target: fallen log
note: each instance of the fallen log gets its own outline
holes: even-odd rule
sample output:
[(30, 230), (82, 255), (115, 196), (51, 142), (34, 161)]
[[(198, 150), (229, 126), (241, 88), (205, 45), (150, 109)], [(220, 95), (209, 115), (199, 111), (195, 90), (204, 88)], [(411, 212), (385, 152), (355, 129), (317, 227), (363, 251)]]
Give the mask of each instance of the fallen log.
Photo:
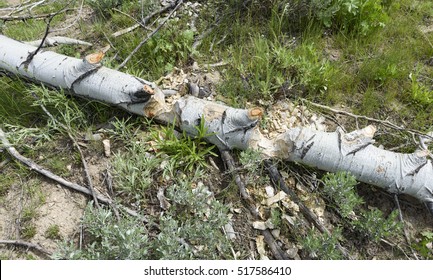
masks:
[(411, 154), (396, 153), (375, 147), (373, 137), (376, 129), (372, 126), (345, 134), (339, 130), (330, 133), (313, 130), (301, 127), (291, 129), (270, 140), (260, 132), (258, 123), (263, 114), (261, 108), (239, 109), (189, 96), (180, 98), (172, 104), (166, 103), (163, 92), (153, 83), (127, 74), (104, 67), (100, 63), (104, 53), (92, 54), (82, 59), (72, 58), (49, 51), (41, 51), (35, 54), (37, 48), (0, 35), (0, 69), (36, 82), (67, 90), (72, 95), (98, 100), (124, 109), (130, 112), (167, 123), (175, 123), (177, 127), (193, 135), (197, 132), (196, 127), (203, 121), (210, 135), (206, 140), (222, 149), (245, 149), (250, 148), (258, 150), (266, 157), (283, 159), (302, 163), (330, 172), (349, 171), (360, 181), (380, 187), (391, 193), (407, 194), (416, 198), (427, 206), (433, 215), (433, 167), (429, 150), (424, 148)]

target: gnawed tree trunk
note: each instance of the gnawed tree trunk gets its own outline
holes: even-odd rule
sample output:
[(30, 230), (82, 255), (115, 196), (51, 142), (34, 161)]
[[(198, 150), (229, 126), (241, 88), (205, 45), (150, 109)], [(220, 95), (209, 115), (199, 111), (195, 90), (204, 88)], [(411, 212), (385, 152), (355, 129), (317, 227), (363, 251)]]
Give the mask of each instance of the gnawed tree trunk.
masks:
[(257, 124), (263, 113), (260, 108), (244, 109), (237, 109), (190, 96), (181, 98), (172, 104), (166, 104), (163, 92), (155, 84), (133, 76), (101, 66), (102, 53), (90, 55), (83, 59), (73, 58), (47, 51), (42, 51), (31, 57), (36, 48), (0, 35), (0, 69), (31, 80), (67, 90), (74, 95), (97, 100), (120, 107), (132, 113), (153, 118), (168, 123), (176, 122), (176, 126), (193, 135), (197, 132), (195, 127), (204, 119), (208, 132), (213, 134), (206, 140), (223, 149), (243, 149), (252, 148), (261, 151), (266, 157), (274, 157), (302, 163), (332, 172), (344, 170), (350, 172), (360, 181), (381, 187), (390, 192), (411, 195), (427, 205), (433, 215), (433, 167), (428, 150), (421, 150), (411, 154), (397, 153), (380, 149), (372, 145), (375, 128), (371, 126), (346, 134), (339, 131), (328, 133), (300, 127), (288, 130), (273, 139), (268, 139), (262, 135)]

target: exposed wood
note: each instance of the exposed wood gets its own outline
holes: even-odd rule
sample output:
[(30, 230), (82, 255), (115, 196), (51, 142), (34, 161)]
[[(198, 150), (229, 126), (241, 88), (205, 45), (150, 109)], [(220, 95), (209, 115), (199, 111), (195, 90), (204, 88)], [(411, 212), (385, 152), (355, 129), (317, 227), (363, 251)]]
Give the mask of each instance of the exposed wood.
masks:
[[(87, 42), (76, 39), (60, 36), (54, 36), (52, 37), (47, 37), (44, 42), (43, 41), (42, 47), (50, 47), (60, 45), (79, 45), (92, 46), (92, 44)], [(25, 42), (25, 43), (32, 46), (37, 46), (41, 45), (42, 41), (43, 40), (37, 40), (33, 41)]]

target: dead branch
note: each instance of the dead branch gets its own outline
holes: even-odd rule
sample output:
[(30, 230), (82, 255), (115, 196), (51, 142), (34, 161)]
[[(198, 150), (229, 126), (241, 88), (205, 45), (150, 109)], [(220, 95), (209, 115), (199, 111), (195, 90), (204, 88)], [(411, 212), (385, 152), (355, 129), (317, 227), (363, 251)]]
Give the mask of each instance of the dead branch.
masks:
[(113, 9), (116, 11), (134, 19), (137, 23), (132, 26), (129, 27), (118, 31), (113, 33), (111, 36), (116, 37), (126, 34), (136, 29), (141, 26), (143, 28), (147, 29), (146, 26), (148, 20), (157, 15), (159, 15), (171, 9), (175, 8), (177, 2), (173, 2), (169, 5), (165, 6), (160, 9), (156, 11), (154, 11), (149, 14), (140, 21), (137, 20), (133, 18), (129, 15), (117, 9)]
[(79, 45), (92, 46), (92, 44), (81, 40), (66, 37), (60, 36), (55, 36), (51, 37), (47, 37), (43, 43), (42, 40), (38, 40), (25, 42), (25, 43), (36, 47), (42, 44), (42, 47), (48, 47), (60, 45), (62, 44), (67, 45)]
[(83, 9), (84, 1), (85, 0), (82, 0), (80, 6), (78, 13), (76, 17), (72, 23), (65, 27), (51, 30), (52, 33), (62, 31), (68, 29), (77, 23), (80, 18), (81, 18)]
[[(92, 196), (91, 191), (87, 188), (75, 183), (70, 182), (46, 169), (29, 159), (21, 155), (11, 144), (6, 137), (4, 132), (0, 127), (0, 141), (2, 142), (3, 146), (13, 158), (27, 166), (32, 170), (56, 182), (65, 187), (70, 189), (87, 195)], [(132, 216), (136, 217), (140, 217), (144, 222), (148, 222), (146, 218), (142, 216), (135, 211), (124, 206), (120, 206), (126, 213)], [(103, 196), (99, 194), (96, 194), (96, 197), (99, 202), (108, 205), (115, 204), (112, 200)]]
[(399, 201), (398, 195), (394, 193), (394, 197), (395, 203), (397, 207), (399, 215), (399, 219), (403, 226), (403, 231), (407, 245), (408, 245), (415, 259), (418, 260), (418, 258), (412, 246), (406, 226), (404, 220), (402, 212)]
[[(290, 196), (292, 201), (299, 206), (300, 211), (307, 220), (311, 223), (322, 233), (326, 234), (331, 235), (328, 229), (321, 223), (313, 212), (307, 207), (302, 202), (299, 198), (294, 191), (287, 187), (280, 173), (274, 164), (270, 161), (266, 159), (265, 165), (268, 170), (270, 179), (274, 185), (282, 190)], [(338, 243), (337, 248), (343, 255), (347, 259), (351, 259), (351, 257), (345, 248)]]
[(21, 240), (0, 240), (0, 244), (2, 244), (10, 246), (17, 246), (24, 247), (28, 249), (33, 250), (40, 254), (44, 255), (45, 257), (49, 258), (49, 256), (53, 254), (50, 252), (38, 245), (33, 243), (28, 242)]
[(3, 160), (5, 161), (0, 162), (0, 169), (4, 167), (10, 160), (8, 159)]
[(355, 118), (355, 120), (361, 119), (380, 124), (386, 127), (396, 130), (411, 133), (409, 134), (420, 136), (428, 139), (433, 140), (433, 136), (430, 135), (414, 129), (409, 129), (402, 126), (399, 126), (389, 121), (372, 118), (367, 116), (359, 115), (348, 112), (341, 110), (335, 109), (325, 105), (320, 104), (301, 98), (301, 100), (306, 102), (314, 106), (334, 113), (337, 114), (349, 116), (353, 118)]
[[(254, 205), (254, 202), (251, 197), (247, 192), (244, 182), (241, 178), (241, 176), (236, 172), (236, 168), (234, 160), (229, 151), (221, 151), (221, 155), (224, 162), (227, 167), (228, 171), (232, 174), (239, 189), (242, 198), (246, 203), (248, 209), (255, 219), (261, 219), (258, 211)], [(273, 236), (269, 230), (267, 229), (261, 231), (263, 235), (267, 244), (271, 250), (275, 258), (280, 260), (289, 259), (287, 255), (277, 244)]]
[(50, 30), (50, 26), (51, 22), (58, 13), (55, 13), (53, 16), (49, 17), (46, 23), (46, 28), (45, 33), (39, 45), (36, 49), (36, 50), (28, 54), (27, 59), (23, 62), (23, 66), (24, 64), (26, 68), (30, 62), (31, 62), (33, 58), (40, 50), (43, 46), (46, 39), (48, 35)]
[[(4, 22), (11, 21), (24, 21), (32, 19), (36, 20), (37, 19), (44, 19), (49, 18), (55, 15), (57, 13), (49, 13), (45, 14), (33, 15), (28, 15), (10, 16), (0, 16), (0, 20)], [(74, 10), (76, 9), (65, 9), (61, 12), (69, 12)]]
[(47, 0), (41, 0), (41, 1), (30, 3), (28, 3), (32, 1), (27, 1), (24, 3), (22, 3), (14, 7), (12, 7), (12, 11), (9, 14), (9, 16), (13, 14), (16, 14), (21, 12), (24, 10), (30, 11), (36, 7), (44, 3)]

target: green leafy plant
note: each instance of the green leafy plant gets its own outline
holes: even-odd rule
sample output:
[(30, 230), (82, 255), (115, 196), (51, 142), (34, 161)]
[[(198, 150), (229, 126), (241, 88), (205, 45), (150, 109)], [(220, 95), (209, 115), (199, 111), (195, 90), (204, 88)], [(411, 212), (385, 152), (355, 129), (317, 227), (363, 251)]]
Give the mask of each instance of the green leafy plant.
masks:
[(373, 209), (369, 211), (361, 211), (361, 217), (357, 220), (351, 222), (360, 233), (370, 240), (377, 243), (383, 238), (395, 236), (402, 233), (402, 224), (398, 220), (398, 211), (396, 210), (392, 212), (388, 217), (384, 217), (384, 213), (378, 209)]
[(308, 252), (308, 257), (312, 259), (331, 260), (335, 260), (342, 259), (341, 252), (337, 249), (337, 245), (339, 241), (342, 237), (340, 228), (335, 228), (331, 235), (325, 234), (319, 234), (316, 230), (312, 229), (308, 232), (306, 236), (299, 238), (299, 241), (302, 246), (302, 248)]
[(313, 17), (326, 27), (344, 31), (344, 32), (362, 35), (368, 35), (378, 28), (384, 26), (387, 20), (386, 6), (390, 4), (380, 0), (313, 0), (311, 3), (311, 12)]
[(230, 242), (225, 236), (222, 231), (222, 227), (228, 223), (228, 208), (212, 197), (214, 196), (203, 183), (198, 182), (195, 188), (191, 188), (191, 182), (188, 180), (179, 180), (167, 189), (167, 197), (172, 203), (172, 205), (167, 213), (161, 218), (160, 225), (161, 231), (156, 242), (156, 249), (159, 253), (161, 259), (212, 259), (231, 258)]
[(416, 243), (412, 245), (414, 249), (418, 251), (421, 255), (423, 257), (426, 259), (432, 260), (433, 258), (433, 248), (432, 243), (433, 245), (433, 232), (431, 231), (424, 231), (420, 233), (421, 237), (419, 241)]
[[(178, 22), (172, 24), (169, 22), (162, 28), (143, 45), (139, 52), (134, 55), (134, 59), (130, 60), (127, 65), (128, 72), (144, 71), (146, 74), (145, 78), (151, 80), (159, 78), (172, 70), (174, 66), (178, 67), (186, 62), (191, 55), (193, 55), (192, 45), (194, 38), (194, 32), (188, 29), (178, 32), (182, 23)], [(142, 36), (148, 36), (145, 34), (141, 35), (133, 34), (127, 34), (116, 40), (117, 43), (125, 47), (119, 52), (120, 57), (126, 58), (131, 52), (135, 46), (139, 44), (142, 40)]]
[(355, 208), (356, 208), (363, 203), (362, 198), (357, 195), (355, 188), (357, 182), (353, 175), (347, 172), (339, 172), (337, 173), (330, 173), (324, 176), (323, 180), (324, 182), (324, 191), (328, 197), (334, 201), (338, 208), (337, 209), (343, 218), (347, 218), (354, 214), (353, 212)]
[(416, 73), (410, 73), (409, 77), (411, 81), (411, 98), (416, 102), (422, 105), (429, 105), (433, 104), (433, 91), (418, 81), (418, 76), (420, 76)]
[(189, 135), (184, 131), (181, 135), (176, 132), (174, 124), (163, 128), (161, 132), (157, 131), (153, 131), (153, 137), (156, 141), (156, 148), (159, 150), (158, 155), (165, 154), (170, 155), (170, 160), (176, 163), (176, 165), (181, 167), (185, 170), (192, 171), (194, 168), (207, 167), (206, 158), (209, 156), (217, 156), (213, 151), (215, 145), (208, 145), (204, 138), (211, 136), (207, 131), (204, 118), (201, 118), (200, 124), (195, 127), (196, 132), (194, 137)]
[(117, 7), (121, 5), (123, 1), (124, 0), (86, 0), (86, 4), (88, 4), (97, 14), (99, 16), (105, 17), (109, 15), (112, 9)]
[(117, 187), (117, 191), (121, 194), (134, 199), (134, 200), (139, 201), (144, 198), (144, 191), (152, 185), (154, 174), (162, 160), (148, 152), (148, 147), (140, 142), (132, 141), (126, 151), (117, 153), (114, 155), (113, 164), (113, 171), (114, 181)]
[(364, 237), (374, 242), (378, 242), (383, 238), (400, 234), (402, 229), (402, 224), (397, 220), (398, 215), (398, 211), (393, 211), (389, 216), (385, 218), (383, 212), (377, 209), (365, 210), (360, 207), (363, 202), (362, 198), (356, 193), (355, 187), (357, 183), (354, 176), (347, 172), (339, 172), (335, 173), (328, 173), (323, 177), (324, 185), (324, 191), (327, 197), (333, 201), (337, 210), (344, 219), (357, 231)]

